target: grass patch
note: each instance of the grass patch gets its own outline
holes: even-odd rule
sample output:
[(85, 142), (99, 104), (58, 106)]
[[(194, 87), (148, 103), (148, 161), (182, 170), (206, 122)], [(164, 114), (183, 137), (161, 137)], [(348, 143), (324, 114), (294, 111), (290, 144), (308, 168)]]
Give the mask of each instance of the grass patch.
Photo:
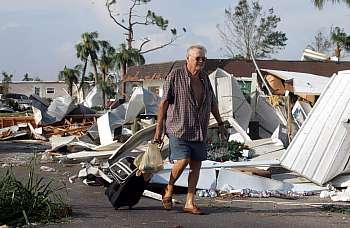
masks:
[(323, 205), (321, 209), (325, 211), (339, 213), (346, 214), (350, 214), (350, 206), (348, 205)]
[(66, 187), (55, 187), (53, 184), (53, 180), (45, 181), (43, 177), (39, 178), (34, 172), (35, 168), (35, 162), (33, 161), (28, 165), (29, 171), (29, 176), (26, 183), (23, 183), (15, 177), (13, 170), (9, 168), (4, 175), (0, 177), (0, 225), (14, 225), (18, 226), (27, 224), (28, 225), (35, 223), (44, 223), (53, 222), (71, 215), (72, 211), (70, 207), (65, 202), (62, 197), (58, 192)]

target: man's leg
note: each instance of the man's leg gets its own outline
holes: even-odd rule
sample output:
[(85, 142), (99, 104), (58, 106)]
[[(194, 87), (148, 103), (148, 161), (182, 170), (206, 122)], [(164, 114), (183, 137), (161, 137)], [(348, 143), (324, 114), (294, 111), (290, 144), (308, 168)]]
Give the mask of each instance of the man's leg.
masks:
[(188, 191), (186, 201), (185, 208), (191, 209), (194, 208), (195, 204), (195, 197), (196, 187), (198, 182), (201, 165), (201, 161), (190, 160), (189, 164), (190, 166), (190, 170), (188, 180)]
[(179, 178), (183, 171), (186, 167), (190, 161), (189, 159), (183, 159), (181, 160), (177, 160), (173, 166), (171, 172), (168, 185), (166, 187), (164, 197), (171, 197), (173, 194), (174, 183), (175, 183), (178, 178)]

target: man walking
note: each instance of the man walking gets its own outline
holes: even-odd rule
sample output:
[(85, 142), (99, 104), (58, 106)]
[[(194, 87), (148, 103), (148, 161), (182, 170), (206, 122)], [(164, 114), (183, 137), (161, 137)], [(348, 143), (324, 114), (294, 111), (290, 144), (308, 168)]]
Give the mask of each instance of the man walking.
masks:
[(207, 74), (203, 70), (206, 59), (206, 48), (200, 45), (194, 45), (187, 48), (186, 60), (186, 64), (179, 68), (173, 70), (167, 77), (163, 87), (163, 96), (159, 108), (157, 119), (157, 125), (154, 140), (160, 142), (163, 131), (168, 135), (170, 142), (170, 160), (176, 161), (172, 169), (168, 184), (164, 189), (162, 201), (163, 207), (168, 210), (172, 208), (172, 197), (174, 184), (188, 164), (190, 168), (188, 182), (188, 191), (185, 204), (183, 209), (185, 213), (198, 214), (202, 214), (201, 210), (195, 205), (195, 193), (202, 161), (206, 159), (207, 155), (206, 140), (210, 114), (211, 112), (218, 123), (219, 131), (225, 137), (227, 137), (227, 132), (220, 116), (216, 99)]

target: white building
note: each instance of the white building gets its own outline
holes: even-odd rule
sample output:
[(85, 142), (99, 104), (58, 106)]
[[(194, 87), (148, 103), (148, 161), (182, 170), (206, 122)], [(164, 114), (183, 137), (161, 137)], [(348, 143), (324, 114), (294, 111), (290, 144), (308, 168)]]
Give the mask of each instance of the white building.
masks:
[(24, 94), (28, 96), (35, 94), (43, 98), (53, 98), (61, 96), (64, 96), (68, 94), (67, 89), (67, 87), (64, 81), (14, 81), (9, 83), (9, 88), (8, 92), (11, 93), (15, 93)]

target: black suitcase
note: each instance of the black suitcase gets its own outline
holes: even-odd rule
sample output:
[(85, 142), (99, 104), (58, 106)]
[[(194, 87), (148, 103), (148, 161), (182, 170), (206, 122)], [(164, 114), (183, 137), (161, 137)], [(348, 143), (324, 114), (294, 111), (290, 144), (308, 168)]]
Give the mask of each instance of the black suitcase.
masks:
[(133, 163), (135, 157), (124, 157), (110, 165), (109, 170), (114, 181), (111, 185), (107, 187), (105, 193), (113, 207), (118, 210), (121, 207), (128, 206), (130, 210), (131, 208), (138, 203), (147, 184), (147, 181), (145, 181), (143, 176), (137, 176), (136, 173), (138, 170)]

